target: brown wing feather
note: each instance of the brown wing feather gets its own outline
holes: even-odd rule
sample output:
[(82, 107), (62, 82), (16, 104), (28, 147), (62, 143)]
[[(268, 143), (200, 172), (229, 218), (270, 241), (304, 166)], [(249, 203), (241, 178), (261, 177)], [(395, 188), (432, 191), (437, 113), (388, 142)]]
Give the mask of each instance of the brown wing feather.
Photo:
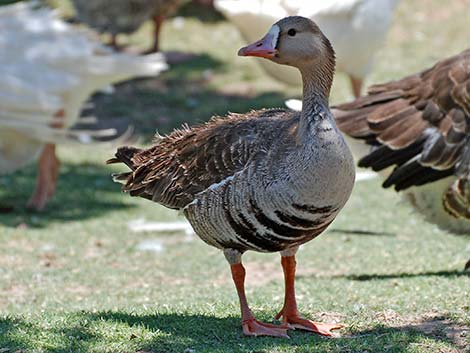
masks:
[[(205, 124), (190, 128), (185, 126), (165, 137), (160, 137), (152, 147), (141, 151), (127, 147), (120, 148), (111, 162), (121, 161), (129, 166), (133, 172), (115, 178), (120, 181), (125, 180), (123, 190), (134, 196), (140, 196), (162, 204), (167, 207), (178, 209), (184, 207), (193, 200), (196, 194), (242, 170), (254, 155), (272, 141), (271, 132), (280, 129), (273, 129), (273, 124), (292, 124), (293, 120), (287, 118), (292, 117), (294, 113), (279, 109), (270, 109), (250, 112), (246, 114), (232, 114), (224, 118), (218, 117)], [(129, 157), (124, 151), (128, 151), (133, 155)]]
[(381, 170), (391, 166), (396, 167), (384, 183), (385, 187), (394, 185), (397, 190), (402, 190), (414, 185), (421, 185), (454, 174), (458, 179), (443, 196), (444, 207), (454, 216), (470, 218), (470, 53), (470, 49), (459, 54), (439, 62), (433, 67), (418, 74), (412, 75), (398, 81), (372, 86), (367, 95), (352, 102), (337, 106), (333, 110), (339, 127), (343, 132), (352, 137), (365, 139), (370, 144), (374, 146), (373, 151), (359, 162), (361, 166), (371, 167), (375, 170)]

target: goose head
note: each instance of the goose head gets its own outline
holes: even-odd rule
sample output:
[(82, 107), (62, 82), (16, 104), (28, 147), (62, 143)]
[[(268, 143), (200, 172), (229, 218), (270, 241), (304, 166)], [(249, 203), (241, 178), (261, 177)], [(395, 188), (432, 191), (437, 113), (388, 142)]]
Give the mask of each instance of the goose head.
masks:
[(301, 72), (304, 84), (304, 88), (311, 83), (317, 83), (318, 88), (322, 89), (327, 96), (330, 90), (335, 67), (335, 56), (334, 51), (329, 41), (316, 24), (311, 20), (307, 18), (299, 16), (292, 16), (284, 18), (272, 25), (267, 34), (261, 39), (251, 44), (241, 48), (238, 52), (238, 56), (251, 56), (264, 58), (279, 64), (291, 66), (298, 68)]

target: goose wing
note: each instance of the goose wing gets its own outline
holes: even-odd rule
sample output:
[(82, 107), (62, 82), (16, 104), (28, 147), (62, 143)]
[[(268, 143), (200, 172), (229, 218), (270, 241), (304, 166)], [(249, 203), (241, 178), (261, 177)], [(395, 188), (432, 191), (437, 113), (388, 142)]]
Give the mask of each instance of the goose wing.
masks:
[(142, 150), (131, 147), (122, 147), (108, 163), (124, 163), (130, 168), (131, 172), (116, 174), (114, 180), (124, 182), (123, 190), (134, 196), (138, 196), (152, 200), (170, 208), (181, 209), (193, 200), (196, 194), (231, 177), (268, 150), (270, 145), (275, 141), (275, 131), (289, 129), (282, 124), (293, 124), (292, 119), (287, 119), (295, 113), (279, 109), (270, 109), (250, 112), (246, 114), (231, 114), (225, 118), (215, 118), (205, 124), (191, 128), (187, 127), (177, 130), (165, 137), (159, 138), (154, 146), (146, 150)]
[(401, 80), (371, 87), (367, 95), (353, 102), (337, 106), (334, 111), (339, 128), (349, 136), (363, 140), (372, 146), (372, 151), (358, 162), (360, 166), (369, 167), (377, 171), (393, 166), (395, 167), (384, 183), (384, 187), (394, 186), (397, 191), (425, 184), (454, 174), (457, 178), (443, 196), (444, 207), (448, 212), (457, 217), (470, 218), (470, 49), (440, 62), (429, 69)]

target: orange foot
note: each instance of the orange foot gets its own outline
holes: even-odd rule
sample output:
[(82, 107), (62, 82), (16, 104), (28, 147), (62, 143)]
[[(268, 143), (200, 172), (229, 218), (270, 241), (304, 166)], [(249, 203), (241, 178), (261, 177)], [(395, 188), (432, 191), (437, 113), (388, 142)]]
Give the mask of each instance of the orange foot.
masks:
[(284, 314), (284, 309), (276, 315), (275, 319), (283, 318), (282, 323), (294, 328), (313, 332), (317, 333), (323, 336), (333, 337), (336, 335), (331, 331), (334, 330), (340, 329), (345, 326), (341, 324), (331, 324), (315, 322), (301, 317), (296, 313), (294, 314)]
[(268, 336), (288, 338), (287, 332), (288, 326), (281, 326), (264, 323), (252, 318), (253, 319), (244, 320), (242, 323), (243, 333), (248, 336)]

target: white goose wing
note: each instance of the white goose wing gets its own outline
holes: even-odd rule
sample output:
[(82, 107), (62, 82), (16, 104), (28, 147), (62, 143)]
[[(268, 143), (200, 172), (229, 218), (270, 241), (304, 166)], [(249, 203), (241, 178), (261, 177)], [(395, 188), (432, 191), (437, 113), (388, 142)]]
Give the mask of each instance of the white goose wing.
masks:
[[(60, 110), (64, 110), (65, 114), (62, 124), (64, 128), (69, 127), (77, 122), (82, 105), (92, 93), (111, 84), (138, 76), (154, 76), (167, 67), (160, 55), (139, 57), (128, 54), (117, 54), (104, 47), (91, 32), (72, 27), (56, 17), (56, 13), (48, 9), (35, 10), (31, 5), (20, 3), (0, 8), (0, 50), (3, 54), (0, 58), (0, 125), (11, 127), (17, 126), (22, 129), (24, 124), (42, 125), (47, 131), (56, 120), (53, 116)], [(46, 136), (34, 132), (34, 138), (46, 140)]]
[[(68, 129), (77, 122), (83, 105), (94, 92), (111, 84), (139, 76), (154, 76), (167, 67), (161, 55), (155, 55), (140, 57), (128, 54), (116, 54), (102, 45), (91, 31), (76, 28), (59, 19), (56, 12), (46, 8), (35, 9), (29, 2), (0, 7), (0, 71), (0, 140), (0, 173), (14, 169), (15, 164), (20, 165), (35, 155), (31, 151), (40, 147), (41, 143), (63, 143), (76, 140), (69, 138), (79, 133)], [(57, 119), (57, 113), (63, 111), (63, 117)], [(18, 150), (25, 150), (25, 154), (18, 155)], [(28, 143), (32, 148), (27, 148)]]
[(350, 16), (360, 4), (366, 0), (328, 0), (314, 1), (292, 0), (281, 0), (282, 6), (292, 12), (306, 17), (310, 17), (318, 15), (343, 16)]
[[(253, 42), (263, 37), (273, 23), (289, 15), (296, 15), (282, 4), (282, 0), (215, 0), (214, 6), (231, 22), (235, 25), (246, 42)], [(263, 60), (259, 62), (269, 75), (280, 81), (293, 85), (301, 85), (301, 80), (300, 75), (296, 69), (286, 66), (282, 67), (266, 60)]]

